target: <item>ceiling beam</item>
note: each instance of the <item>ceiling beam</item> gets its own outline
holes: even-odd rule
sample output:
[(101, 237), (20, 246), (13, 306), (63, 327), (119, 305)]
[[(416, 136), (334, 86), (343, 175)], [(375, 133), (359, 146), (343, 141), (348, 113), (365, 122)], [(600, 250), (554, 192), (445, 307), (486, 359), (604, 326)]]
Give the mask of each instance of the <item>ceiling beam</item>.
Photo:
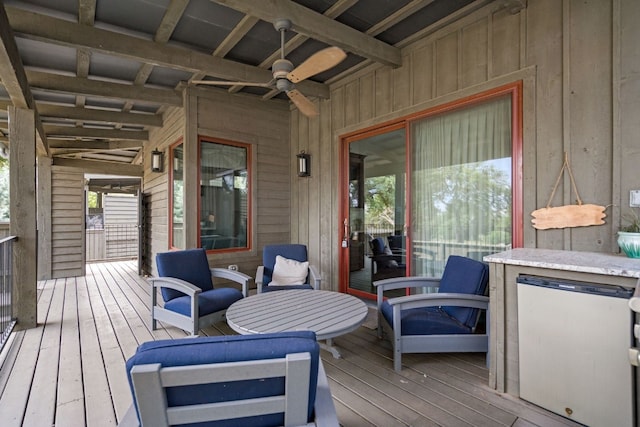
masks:
[(82, 158), (89, 160), (96, 160), (112, 162), (129, 165), (131, 164), (131, 159), (136, 155), (132, 153), (132, 155), (127, 157), (123, 157), (122, 153), (118, 154), (110, 154), (110, 152), (105, 152), (99, 151), (97, 152), (92, 152), (76, 153), (78, 154), (82, 154)]
[(16, 108), (29, 109), (34, 111), (35, 125), (38, 135), (38, 150), (48, 156), (50, 155), (48, 147), (48, 141), (41, 122), (33, 96), (30, 90), (14, 36), (14, 34), (10, 26), (4, 5), (0, 0), (0, 79), (12, 102)]
[[(110, 55), (120, 56), (138, 61), (194, 73), (201, 72), (224, 79), (261, 82), (269, 82), (272, 78), (271, 72), (260, 68), (169, 45), (165, 45), (115, 32), (79, 24), (11, 7), (6, 7), (9, 22), (15, 33), (26, 38), (53, 43), (74, 48), (84, 47)], [(329, 98), (329, 89), (327, 85), (307, 80), (296, 85), (305, 95)]]
[(83, 128), (68, 126), (44, 125), (44, 128), (48, 136), (83, 138), (111, 139), (126, 140), (137, 140), (144, 141), (148, 140), (148, 131), (132, 131), (111, 129)]
[(268, 22), (274, 22), (278, 19), (285, 18), (291, 20), (293, 31), (328, 44), (340, 47), (345, 50), (386, 65), (397, 67), (402, 64), (401, 54), (399, 49), (363, 33), (289, 0), (264, 0), (260, 1), (248, 0), (210, 0), (217, 3), (256, 17)]
[(435, 0), (414, 0), (409, 3), (395, 12), (388, 16), (383, 20), (374, 25), (367, 30), (366, 34), (373, 36), (380, 34), (421, 9), (432, 3)]
[(49, 73), (31, 70), (26, 71), (29, 84), (33, 87), (51, 91), (72, 93), (127, 100), (132, 100), (138, 102), (156, 104), (166, 104), (174, 106), (182, 106), (182, 97), (180, 93), (172, 89), (162, 89), (150, 88), (90, 79)]
[[(78, 23), (84, 25), (91, 26), (95, 25), (96, 0), (78, 0)], [(91, 53), (88, 49), (83, 48), (77, 49), (76, 56), (76, 76), (86, 78), (89, 73), (91, 57)], [(83, 95), (77, 95), (75, 103), (77, 107), (84, 107), (87, 98)], [(77, 122), (78, 126), (82, 125), (82, 122)]]
[(70, 159), (55, 157), (53, 159), (53, 165), (58, 166), (62, 166), (80, 169), (88, 173), (115, 175), (138, 176), (142, 177), (145, 174), (141, 165), (124, 164), (114, 162), (94, 161), (88, 160)]
[[(212, 55), (216, 57), (224, 57), (249, 31), (260, 19), (247, 15), (245, 15), (229, 34), (218, 46)], [(201, 80), (207, 75), (203, 73), (195, 73), (190, 79), (190, 81), (195, 80)]]
[[(185, 10), (189, 3), (189, 0), (172, 0), (165, 12), (154, 37), (154, 42), (165, 44), (169, 40), (179, 21), (183, 15)], [(154, 66), (153, 64), (145, 63), (139, 68), (134, 81), (134, 85), (139, 86), (143, 86), (147, 81), (153, 70)], [(122, 110), (123, 112), (127, 112), (131, 110), (134, 104), (132, 101), (127, 101)]]
[[(42, 118), (52, 118), (76, 121), (99, 122), (113, 125), (120, 124), (157, 127), (162, 127), (163, 123), (163, 117), (158, 114), (136, 113), (104, 110), (93, 108), (89, 108), (65, 106), (36, 102), (38, 110)], [(4, 110), (10, 105), (12, 105), (10, 101), (0, 99), (0, 110)]]
[(135, 149), (143, 147), (143, 141), (118, 140), (110, 141), (82, 141), (51, 138), (49, 140), (51, 149), (68, 149), (91, 150), (106, 150), (104, 151), (112, 150)]

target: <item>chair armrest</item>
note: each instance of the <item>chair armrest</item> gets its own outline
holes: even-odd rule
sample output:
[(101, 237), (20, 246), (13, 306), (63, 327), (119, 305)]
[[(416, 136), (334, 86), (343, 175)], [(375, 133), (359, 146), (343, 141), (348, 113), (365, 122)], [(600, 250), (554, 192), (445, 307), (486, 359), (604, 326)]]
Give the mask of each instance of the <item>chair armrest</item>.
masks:
[(257, 267), (255, 281), (257, 289), (257, 293), (261, 293), (264, 280), (264, 266), (261, 265)]
[(433, 277), (406, 276), (408, 277), (398, 277), (375, 281), (373, 284), (379, 290), (377, 292), (395, 289), (406, 288), (435, 288), (439, 287), (440, 279), (441, 278)]
[(153, 277), (148, 279), (152, 284), (154, 288), (167, 288), (175, 290), (186, 294), (192, 296), (201, 292), (200, 288), (190, 283), (180, 279), (169, 277)]
[(483, 309), (487, 310), (489, 306), (489, 297), (472, 294), (448, 293), (434, 293), (430, 294), (418, 294), (394, 298), (388, 298), (387, 303), (391, 305), (396, 311), (396, 306), (400, 310), (438, 306), (450, 306), (474, 308)]
[(251, 277), (245, 274), (238, 271), (231, 270), (223, 268), (212, 268), (210, 269), (212, 277), (217, 278), (221, 278), (229, 280), (238, 283), (242, 285), (242, 293), (244, 297), (248, 297), (248, 287), (249, 283), (252, 279)]
[(309, 268), (309, 278), (310, 283), (309, 283), (313, 288), (315, 290), (320, 290), (321, 280), (321, 278), (316, 268), (315, 267), (310, 265)]
[[(373, 282), (373, 284), (377, 289), (377, 307), (379, 313), (384, 299), (384, 292), (388, 290), (407, 288), (437, 288), (440, 282), (440, 278), (432, 277), (409, 276), (407, 277), (399, 277), (386, 279)], [(423, 294), (427, 296), (432, 294)]]

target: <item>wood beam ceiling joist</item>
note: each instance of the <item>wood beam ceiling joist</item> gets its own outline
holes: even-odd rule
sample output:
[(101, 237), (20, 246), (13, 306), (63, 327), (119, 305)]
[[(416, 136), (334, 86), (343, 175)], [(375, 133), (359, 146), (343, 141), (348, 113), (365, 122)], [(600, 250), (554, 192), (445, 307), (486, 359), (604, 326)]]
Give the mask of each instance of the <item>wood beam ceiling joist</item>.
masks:
[(142, 103), (161, 104), (165, 104), (173, 106), (182, 106), (182, 96), (178, 91), (171, 89), (160, 89), (134, 86), (129, 84), (125, 84), (109, 82), (42, 72), (40, 71), (27, 70), (26, 74), (30, 85), (35, 88), (57, 92), (75, 93), (87, 95), (136, 101)]
[[(170, 38), (185, 10), (188, 5), (190, 0), (172, 0), (167, 9), (161, 21), (154, 37), (154, 41), (157, 43), (166, 44)], [(134, 80), (134, 85), (139, 86), (144, 86), (153, 71), (154, 65), (149, 63), (144, 63), (139, 69)], [(130, 111), (134, 104), (132, 101), (127, 101), (122, 110), (124, 113)], [(156, 111), (161, 111), (162, 107)]]
[[(79, 0), (78, 5), (78, 23), (84, 25), (93, 26), (95, 22), (96, 0)], [(88, 49), (81, 48), (76, 51), (76, 75), (79, 77), (84, 78), (88, 77), (90, 67), (91, 53)], [(84, 107), (87, 98), (83, 95), (77, 95), (75, 103), (77, 107)], [(79, 121), (75, 124), (81, 126), (83, 122)]]
[[(87, 26), (11, 7), (6, 7), (9, 22), (14, 31), (22, 37), (75, 48), (84, 47), (110, 55), (120, 56), (142, 62), (193, 73), (200, 72), (223, 79), (268, 82), (273, 78), (271, 72), (263, 69), (189, 50), (150, 41), (107, 30)], [(308, 95), (329, 98), (329, 89), (327, 85), (307, 80), (299, 83), (296, 87)]]
[(257, 2), (253, 0), (209, 0), (231, 8), (246, 14), (254, 16), (268, 22), (274, 22), (278, 19), (286, 18), (292, 21), (292, 30), (296, 32), (331, 45), (340, 47), (345, 50), (386, 65), (397, 67), (402, 64), (401, 54), (399, 49), (360, 32), (350, 27), (296, 3), (289, 0), (265, 0)]
[(148, 140), (148, 131), (132, 131), (113, 129), (104, 129), (80, 127), (44, 125), (44, 128), (48, 136), (55, 137), (90, 138), (102, 139), (135, 140), (144, 141)]
[(47, 138), (42, 125), (33, 96), (30, 89), (22, 62), (19, 53), (13, 32), (10, 26), (4, 4), (0, 1), (0, 79), (8, 94), (14, 106), (18, 108), (29, 109), (34, 111), (36, 129), (39, 136), (38, 141), (38, 151), (48, 156), (50, 155), (49, 151)]
[(145, 174), (141, 165), (124, 164), (115, 162), (96, 161), (73, 159), (54, 157), (52, 165), (70, 167), (82, 170), (86, 173), (90, 173), (112, 175), (116, 175), (137, 176), (141, 177)]
[[(245, 15), (229, 34), (218, 46), (212, 55), (216, 57), (223, 57), (240, 41), (259, 20), (260, 19), (247, 15)], [(190, 81), (203, 79), (206, 75), (205, 73), (196, 73), (188, 80)]]
[(143, 145), (143, 141), (120, 140), (104, 141), (82, 141), (72, 140), (53, 138), (49, 138), (50, 146), (51, 149), (65, 149), (88, 150), (100, 150), (104, 151), (130, 149), (140, 149)]
[[(163, 117), (158, 114), (134, 113), (104, 110), (92, 108), (74, 107), (49, 104), (40, 102), (36, 102), (37, 107), (41, 117), (77, 121), (75, 120), (97, 122), (114, 125), (121, 124), (156, 127), (162, 127), (163, 123)], [(5, 109), (12, 103), (7, 100), (0, 100), (0, 111)]]

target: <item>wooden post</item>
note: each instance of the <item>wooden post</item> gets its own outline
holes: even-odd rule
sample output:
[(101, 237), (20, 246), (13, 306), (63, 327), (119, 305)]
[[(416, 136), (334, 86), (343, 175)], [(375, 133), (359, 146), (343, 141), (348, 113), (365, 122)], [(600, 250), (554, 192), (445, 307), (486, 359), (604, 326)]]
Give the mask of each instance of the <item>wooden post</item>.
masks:
[(37, 243), (36, 216), (37, 212), (36, 195), (36, 136), (35, 115), (34, 111), (11, 106), (8, 108), (9, 126), (10, 165), (10, 233), (18, 238), (13, 247), (13, 315), (17, 319), (16, 330), (31, 328), (37, 326)]
[(52, 211), (51, 207), (52, 199), (52, 163), (51, 158), (44, 156), (38, 156), (37, 171), (38, 178), (37, 183), (38, 187), (37, 192), (37, 222), (38, 244), (38, 257), (37, 280), (44, 280), (52, 278), (52, 224), (51, 215)]

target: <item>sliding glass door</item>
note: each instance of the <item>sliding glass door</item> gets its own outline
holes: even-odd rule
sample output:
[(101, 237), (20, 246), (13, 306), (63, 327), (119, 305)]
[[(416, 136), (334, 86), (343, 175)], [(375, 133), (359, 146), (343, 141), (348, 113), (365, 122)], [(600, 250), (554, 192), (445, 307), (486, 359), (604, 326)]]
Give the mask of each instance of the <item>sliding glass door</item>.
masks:
[(371, 129), (344, 137), (343, 153), (348, 172), (344, 172), (343, 203), (342, 277), (346, 292), (372, 298), (376, 291), (373, 282), (382, 279), (409, 275), (440, 276), (450, 255), (459, 255), (481, 260), (484, 256), (522, 245), (521, 178), (521, 152), (520, 84), (514, 84), (476, 97), (444, 105), (375, 129)]
[[(404, 244), (405, 219), (406, 169), (406, 133), (404, 127), (386, 130), (351, 141), (348, 146), (349, 151), (348, 216), (345, 220), (349, 227), (348, 239), (343, 246), (348, 247), (349, 265), (348, 290), (352, 293), (376, 294), (371, 282), (386, 278), (404, 276), (407, 268)], [(376, 246), (371, 243), (380, 243)]]
[(411, 176), (411, 219), (412, 265), (411, 274), (422, 276), (439, 276), (449, 255), (460, 255), (480, 260), (486, 255), (504, 250), (511, 246), (512, 180), (512, 157), (511, 100), (509, 96), (462, 109), (417, 120), (411, 124), (410, 152)]

